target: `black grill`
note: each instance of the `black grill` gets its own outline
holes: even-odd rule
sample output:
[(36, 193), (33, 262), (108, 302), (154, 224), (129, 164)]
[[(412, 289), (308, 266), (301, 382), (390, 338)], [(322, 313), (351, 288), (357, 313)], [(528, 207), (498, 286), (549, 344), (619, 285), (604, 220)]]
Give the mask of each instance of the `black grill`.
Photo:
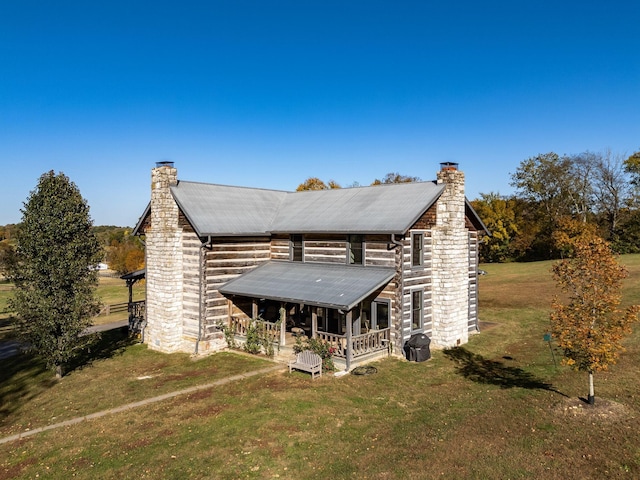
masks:
[(425, 361), (431, 358), (430, 349), (430, 339), (424, 334), (415, 334), (410, 337), (410, 339), (404, 343), (404, 350), (407, 360), (419, 362)]

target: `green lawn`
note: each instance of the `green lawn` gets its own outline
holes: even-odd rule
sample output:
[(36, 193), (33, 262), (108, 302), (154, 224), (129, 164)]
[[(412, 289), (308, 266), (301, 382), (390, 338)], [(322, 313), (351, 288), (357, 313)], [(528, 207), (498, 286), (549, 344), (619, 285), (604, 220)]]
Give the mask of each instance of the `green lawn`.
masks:
[[(555, 365), (551, 350), (543, 338), (548, 329), (549, 302), (555, 290), (549, 271), (551, 262), (482, 266), (489, 274), (480, 279), (480, 309), (483, 331), (463, 347), (447, 351), (434, 351), (431, 361), (416, 364), (391, 358), (375, 363), (378, 373), (366, 376), (325, 377), (312, 381), (307, 373), (278, 373), (252, 378), (37, 435), (0, 446), (0, 478), (109, 478), (390, 479), (565, 479), (640, 478), (640, 327), (636, 329), (619, 364), (596, 376), (596, 405), (592, 409), (579, 400), (587, 393), (586, 375)], [(78, 416), (266, 365), (266, 360), (227, 352), (196, 360), (182, 354), (166, 355), (153, 352), (140, 345), (132, 345), (115, 333), (91, 354), (94, 359), (56, 383), (37, 361), (20, 357), (0, 362), (0, 436)], [(637, 301), (640, 288), (640, 255), (621, 257), (632, 274), (625, 284), (625, 302)]]

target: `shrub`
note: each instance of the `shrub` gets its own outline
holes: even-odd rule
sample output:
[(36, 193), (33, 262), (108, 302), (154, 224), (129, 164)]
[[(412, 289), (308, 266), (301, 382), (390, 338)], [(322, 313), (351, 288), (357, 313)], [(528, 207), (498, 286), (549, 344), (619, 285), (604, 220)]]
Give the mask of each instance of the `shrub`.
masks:
[(305, 350), (309, 350), (319, 355), (322, 359), (322, 365), (323, 371), (331, 372), (335, 370), (335, 366), (333, 362), (332, 357), (336, 350), (336, 347), (327, 342), (313, 338), (298, 337), (294, 346), (293, 349), (296, 354)]

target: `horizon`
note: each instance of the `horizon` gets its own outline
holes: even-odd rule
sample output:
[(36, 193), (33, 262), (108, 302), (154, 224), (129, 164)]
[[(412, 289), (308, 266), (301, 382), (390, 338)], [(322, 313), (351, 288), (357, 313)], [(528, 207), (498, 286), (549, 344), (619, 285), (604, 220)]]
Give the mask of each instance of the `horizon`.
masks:
[(42, 174), (50, 170), (66, 174), (88, 202), (94, 225), (133, 227), (150, 200), (150, 171), (158, 161), (174, 161), (183, 180), (292, 191), (311, 176), (347, 187), (356, 183), (365, 186), (391, 172), (433, 180), (441, 162), (457, 162), (465, 174), (467, 198), (474, 200), (482, 193), (513, 194), (509, 178), (523, 160), (552, 151), (560, 155), (610, 151), (621, 159), (640, 149), (640, 36), (636, 34), (640, 4), (619, 0), (605, 4), (593, 1), (539, 2), (532, 4), (458, 2), (449, 5), (412, 1), (298, 2), (283, 0), (257, 4), (245, 1), (115, 2), (105, 5), (66, 1), (53, 5), (28, 0), (0, 5), (0, 154), (5, 182), (0, 192), (0, 224), (20, 223), (20, 210)]

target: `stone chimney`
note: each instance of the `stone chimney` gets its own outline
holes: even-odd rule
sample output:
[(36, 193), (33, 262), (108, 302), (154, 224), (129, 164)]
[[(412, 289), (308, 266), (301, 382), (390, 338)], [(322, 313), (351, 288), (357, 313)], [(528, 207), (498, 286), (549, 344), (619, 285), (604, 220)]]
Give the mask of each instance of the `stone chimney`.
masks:
[(446, 185), (443, 192), (437, 203), (436, 224), (432, 231), (433, 264), (432, 304), (433, 320), (433, 340), (436, 345), (443, 347), (451, 347), (466, 343), (468, 339), (469, 307), (469, 237), (465, 221), (465, 177), (463, 172), (458, 169), (458, 163), (447, 162), (441, 164), (441, 168), (437, 175), (437, 183)]
[(147, 326), (145, 332), (145, 342), (153, 349), (169, 353), (180, 350), (182, 331), (182, 301), (183, 289), (182, 256), (182, 230), (179, 224), (179, 209), (170, 191), (170, 187), (177, 184), (177, 172), (172, 162), (158, 162), (152, 171), (150, 225), (146, 233)]

